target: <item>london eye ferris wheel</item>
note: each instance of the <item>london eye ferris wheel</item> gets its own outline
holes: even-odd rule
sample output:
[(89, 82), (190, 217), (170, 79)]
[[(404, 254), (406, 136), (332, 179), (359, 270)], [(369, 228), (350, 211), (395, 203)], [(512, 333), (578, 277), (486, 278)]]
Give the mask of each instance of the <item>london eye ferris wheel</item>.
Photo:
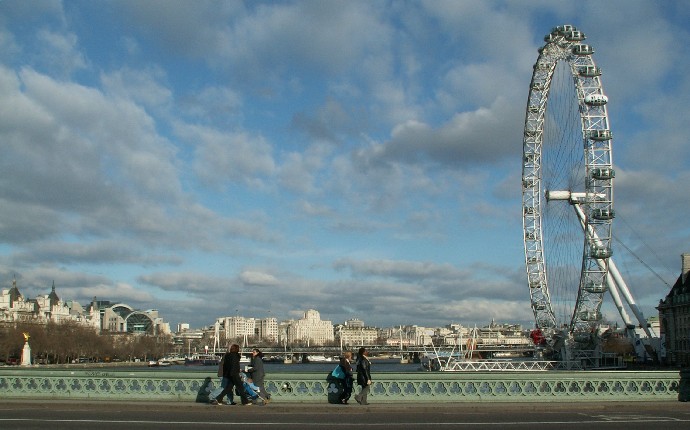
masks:
[(593, 349), (597, 330), (603, 320), (601, 308), (606, 294), (610, 294), (628, 329), (635, 328), (622, 305), (621, 295), (639, 319), (641, 314), (612, 260), (612, 226), (615, 215), (613, 204), (613, 184), (615, 175), (612, 159), (613, 134), (610, 127), (607, 110), (608, 99), (603, 91), (600, 68), (594, 63), (592, 46), (584, 43), (585, 35), (571, 25), (561, 25), (545, 37), (533, 70), (527, 103), (523, 141), (522, 176), (522, 207), (525, 261), (531, 303), (536, 325), (548, 338), (567, 337), (577, 350)]

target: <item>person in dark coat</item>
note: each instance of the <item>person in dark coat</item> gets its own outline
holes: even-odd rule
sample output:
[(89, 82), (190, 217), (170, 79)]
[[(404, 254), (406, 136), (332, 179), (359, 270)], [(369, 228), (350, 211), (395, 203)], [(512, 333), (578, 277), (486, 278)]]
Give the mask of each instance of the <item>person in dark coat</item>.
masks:
[(236, 388), (236, 391), (240, 397), (243, 405), (252, 405), (244, 389), (243, 382), (240, 376), (241, 368), (240, 363), (239, 344), (232, 344), (224, 357), (223, 372), (223, 377), (228, 379), (228, 382), (221, 393), (210, 402), (213, 404), (218, 405), (226, 394)]
[(346, 351), (343, 356), (340, 360), (339, 364), (345, 374), (345, 378), (343, 384), (343, 391), (340, 397), (340, 402), (343, 404), (348, 404), (348, 401), (351, 396), (353, 387), (353, 373), (351, 363), (352, 356), (352, 352)]
[(263, 353), (257, 348), (252, 349), (252, 355), (250, 365), (247, 370), (247, 372), (252, 381), (259, 389), (259, 396), (263, 398), (267, 404), (270, 400), (270, 395), (266, 390), (264, 385), (265, 373), (263, 359)]
[(365, 347), (361, 347), (358, 352), (358, 356), (356, 368), (357, 372), (357, 382), (361, 389), (359, 394), (355, 396), (355, 400), (362, 405), (368, 405), (367, 397), (369, 393), (372, 380), (370, 370), (371, 364), (368, 358), (368, 352)]

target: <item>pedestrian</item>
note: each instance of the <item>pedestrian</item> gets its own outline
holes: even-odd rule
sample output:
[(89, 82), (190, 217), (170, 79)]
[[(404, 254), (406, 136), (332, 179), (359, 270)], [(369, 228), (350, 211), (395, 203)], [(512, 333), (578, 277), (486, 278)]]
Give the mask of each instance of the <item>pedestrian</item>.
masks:
[(252, 405), (244, 389), (243, 382), (240, 375), (241, 370), (240, 361), (240, 356), (239, 352), (240, 348), (238, 344), (232, 344), (223, 358), (223, 377), (228, 379), (227, 385), (224, 387), (222, 392), (210, 402), (215, 405), (221, 404), (222, 399), (228, 392), (231, 393), (234, 388), (241, 399), (242, 405)]
[[(225, 360), (225, 354), (220, 361), (219, 364), (217, 376), (220, 377), (220, 386), (209, 393), (209, 397), (212, 404), (215, 400), (220, 403), (224, 403), (222, 397), (220, 397), (220, 400), (216, 400), (220, 394), (227, 386), (229, 382), (229, 378), (223, 377), (223, 368)], [(228, 400), (227, 404), (232, 405), (236, 404), (233, 399), (232, 390), (226, 393)]]
[(352, 393), (353, 385), (353, 375), (351, 363), (352, 356), (352, 352), (346, 351), (343, 356), (340, 360), (339, 364), (344, 372), (345, 376), (343, 384), (343, 391), (340, 397), (340, 404), (348, 404), (348, 401)]
[(368, 405), (367, 397), (370, 391), (370, 388), (372, 381), (370, 370), (371, 364), (368, 358), (368, 349), (361, 347), (358, 352), (358, 356), (356, 368), (357, 374), (357, 382), (361, 389), (359, 394), (355, 396), (355, 400), (362, 405)]
[(264, 383), (265, 373), (263, 359), (263, 353), (257, 348), (252, 349), (252, 356), (250, 361), (250, 365), (246, 370), (253, 383), (259, 388), (259, 396), (262, 397), (265, 403), (270, 402), (270, 394), (266, 391)]

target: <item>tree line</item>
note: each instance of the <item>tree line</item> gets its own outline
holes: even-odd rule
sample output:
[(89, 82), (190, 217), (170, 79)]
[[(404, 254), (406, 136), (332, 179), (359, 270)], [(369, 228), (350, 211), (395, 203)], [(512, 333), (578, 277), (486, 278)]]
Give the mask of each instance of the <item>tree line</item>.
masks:
[(6, 323), (0, 327), (0, 362), (11, 363), (21, 359), (25, 341), (25, 333), (29, 335), (29, 344), (31, 349), (32, 363), (41, 364), (62, 364), (78, 362), (143, 361), (160, 358), (169, 354), (173, 349), (171, 335), (134, 334), (122, 333), (100, 333), (94, 328), (72, 321), (68, 321), (56, 323), (51, 321), (46, 324), (18, 323)]

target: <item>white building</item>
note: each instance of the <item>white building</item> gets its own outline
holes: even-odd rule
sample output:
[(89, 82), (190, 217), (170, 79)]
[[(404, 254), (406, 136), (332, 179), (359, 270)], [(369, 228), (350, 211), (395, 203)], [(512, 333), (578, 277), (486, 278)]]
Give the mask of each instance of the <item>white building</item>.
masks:
[(44, 295), (39, 295), (34, 299), (25, 299), (19, 290), (14, 279), (11, 288), (0, 292), (0, 322), (29, 322), (39, 324), (45, 324), (49, 322), (59, 322), (72, 321), (89, 326), (99, 331), (158, 334), (170, 334), (169, 324), (160, 319), (157, 310), (138, 311), (125, 304), (117, 304), (113, 305), (109, 302), (94, 300), (85, 308), (73, 301), (63, 301), (58, 296), (53, 282), (51, 293)]
[(276, 318), (270, 318), (258, 319), (239, 316), (233, 316), (229, 317), (221, 317), (216, 320), (224, 334), (226, 339), (242, 339), (257, 338), (275, 342), (278, 340), (278, 323)]
[(434, 329), (432, 328), (427, 328), (419, 326), (414, 325), (408, 326), (404, 327), (408, 330), (408, 335), (413, 345), (420, 346), (425, 346), (432, 345), (433, 341)]
[(241, 316), (232, 316), (230, 317), (222, 317), (217, 319), (217, 321), (220, 325), (221, 330), (223, 330), (226, 339), (242, 339), (255, 336), (256, 320), (253, 318), (248, 318)]
[(379, 333), (376, 328), (362, 327), (352, 327), (344, 325), (346, 326), (338, 326), (337, 333), (340, 340), (340, 344), (344, 346), (354, 346), (375, 345), (379, 337)]
[(292, 343), (297, 342), (302, 342), (309, 346), (325, 345), (334, 342), (334, 328), (332, 322), (327, 320), (321, 320), (319, 312), (315, 310), (311, 309), (304, 313), (304, 318), (288, 322), (287, 329), (288, 342)]
[(278, 342), (279, 335), (278, 322), (276, 318), (270, 317), (268, 318), (260, 319), (256, 321), (256, 325), (255, 334), (259, 339), (263, 339), (267, 340), (271, 342)]
[(355, 318), (345, 321), (345, 325), (346, 327), (353, 328), (364, 328), (365, 326), (363, 321), (359, 319)]
[(48, 321), (59, 322), (66, 320), (72, 319), (71, 308), (56, 295), (54, 282), (51, 293), (37, 296), (36, 299), (26, 299), (20, 292), (14, 278), (11, 289), (4, 289), (0, 295), (0, 321), (7, 322), (22, 322), (47, 323)]
[(64, 321), (73, 319), (70, 310), (70, 309), (57, 295), (54, 282), (50, 294), (37, 296), (35, 300), (37, 304), (37, 311), (42, 319), (53, 321), (58, 323)]

